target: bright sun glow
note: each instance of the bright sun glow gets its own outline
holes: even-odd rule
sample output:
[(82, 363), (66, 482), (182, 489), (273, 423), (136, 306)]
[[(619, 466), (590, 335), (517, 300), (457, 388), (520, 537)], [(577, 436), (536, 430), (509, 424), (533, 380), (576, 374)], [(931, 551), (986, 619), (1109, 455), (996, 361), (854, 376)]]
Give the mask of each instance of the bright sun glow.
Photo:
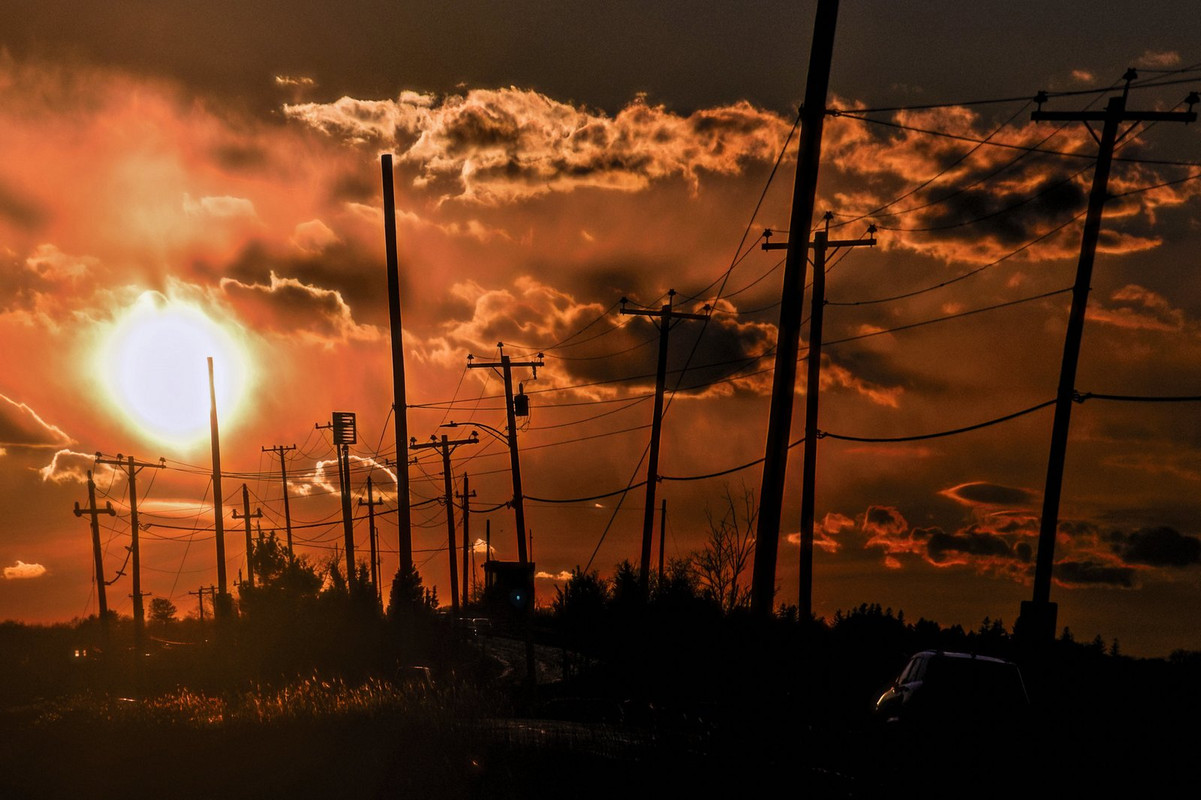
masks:
[(146, 292), (115, 326), (101, 348), (101, 365), (112, 400), (140, 429), (164, 442), (185, 447), (207, 439), (210, 431), (210, 401), (207, 358), (213, 357), (217, 406), (222, 424), (235, 416), (247, 389), (248, 366), (245, 351), (230, 333), (198, 308), (168, 300), (155, 293)]

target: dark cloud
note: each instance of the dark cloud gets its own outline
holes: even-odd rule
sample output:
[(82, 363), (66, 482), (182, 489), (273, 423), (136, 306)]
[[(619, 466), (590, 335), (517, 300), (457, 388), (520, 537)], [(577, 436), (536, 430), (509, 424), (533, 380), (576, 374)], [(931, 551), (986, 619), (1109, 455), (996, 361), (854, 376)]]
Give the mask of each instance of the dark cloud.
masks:
[(1073, 217), (1084, 208), (1086, 194), (1082, 185), (1071, 179), (1068, 173), (1047, 176), (1023, 186), (1020, 191), (1001, 191), (985, 189), (973, 189), (961, 192), (935, 205), (926, 213), (917, 217), (918, 221), (904, 226), (940, 229), (940, 235), (975, 239), (988, 235), (1003, 247), (1023, 244), (1041, 233)]
[(1006, 540), (990, 532), (970, 529), (953, 534), (937, 531), (932, 532), (926, 542), (928, 556), (933, 563), (938, 564), (946, 562), (951, 553), (984, 558), (995, 558), (1021, 560), (1020, 556)]
[[(261, 241), (252, 241), (228, 264), (198, 264), (199, 269), (213, 279), (227, 277), (245, 285), (254, 284), (269, 285), (273, 274), (281, 279), (293, 279), (306, 285), (336, 291), (341, 299), (354, 310), (356, 318), (371, 324), (382, 325), (387, 324), (386, 275), (380, 255), (369, 253), (356, 242), (333, 242), (315, 252), (274, 248)], [(404, 269), (400, 276), (404, 284)], [(402, 297), (406, 287), (402, 285)]]
[(21, 195), (2, 181), (0, 181), (0, 221), (6, 221), (25, 231), (35, 231), (47, 220), (48, 212), (30, 199)]
[(1084, 561), (1061, 561), (1055, 564), (1054, 575), (1056, 582), (1067, 585), (1103, 585), (1121, 588), (1134, 588), (1135, 568), (1102, 563), (1090, 560)]
[(972, 482), (953, 487), (944, 491), (944, 495), (969, 505), (1012, 506), (1028, 506), (1037, 499), (1037, 495), (1029, 490), (986, 482)]
[(349, 307), (337, 291), (307, 284), (293, 278), (281, 278), (272, 272), (266, 284), (256, 283), (246, 284), (233, 279), (226, 279), (221, 282), (221, 287), (229, 301), (239, 312), (245, 322), (259, 329), (273, 332), (277, 335), (305, 338), (329, 345), (351, 339), (372, 339), (378, 336), (377, 329), (357, 324)]
[(218, 146), (213, 149), (212, 154), (213, 160), (223, 168), (232, 172), (252, 172), (261, 169), (270, 162), (270, 155), (267, 149), (258, 145), (238, 143), (230, 143)]
[(1141, 529), (1129, 534), (1125, 539), (1114, 546), (1114, 551), (1128, 563), (1162, 567), (1185, 567), (1201, 563), (1201, 539), (1181, 533), (1173, 528), (1163, 526)]

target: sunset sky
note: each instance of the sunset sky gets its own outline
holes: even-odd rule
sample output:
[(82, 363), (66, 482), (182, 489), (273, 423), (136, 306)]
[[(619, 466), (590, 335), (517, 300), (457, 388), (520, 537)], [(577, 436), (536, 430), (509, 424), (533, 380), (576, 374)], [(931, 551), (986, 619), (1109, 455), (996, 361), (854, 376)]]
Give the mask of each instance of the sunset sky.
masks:
[[(144, 590), (193, 611), (191, 592), (216, 580), (205, 355), (216, 361), (230, 578), (245, 564), (242, 527), (229, 516), (246, 482), (265, 529), (283, 528), (279, 459), (262, 449), (287, 444), (291, 508), (300, 552), (326, 559), (342, 541), (328, 430), (331, 411), (356, 411), (355, 498), (369, 475), (386, 500), (380, 525), (385, 576), (396, 571), (394, 444), (379, 154), (394, 153), (410, 433), (423, 442), (450, 420), (504, 427), (502, 384), (491, 372), (466, 369), (467, 358), (546, 356), (536, 379), (519, 369), (533, 412), (520, 436), (526, 494), (543, 500), (594, 497), (644, 479), (658, 332), (646, 318), (618, 315), (619, 298), (657, 308), (670, 288), (683, 309), (717, 308), (709, 323), (682, 322), (673, 332), (660, 473), (672, 479), (719, 472), (763, 457), (783, 254), (759, 249), (765, 227), (785, 240), (796, 159), (792, 127), (804, 88), (815, 3), (353, 2), (88, 2), (9, 0), (0, 7), (0, 559), (0, 619), (59, 622), (97, 613), (88, 522), (71, 511), (87, 501), (86, 469), (120, 514), (101, 518), (108, 580), (121, 568), (129, 538), (127, 482), (94, 454), (167, 464), (138, 474)], [(841, 436), (893, 439), (966, 427), (1053, 400), (1096, 143), (1083, 124), (1031, 123), (1034, 94), (1049, 91), (1048, 110), (1101, 108), (1135, 66), (1131, 109), (1178, 109), (1201, 84), (1201, 25), (1192, 2), (844, 2), (835, 41), (830, 108), (884, 110), (827, 118), (817, 207), (846, 239), (877, 223), (879, 244), (837, 257), (828, 275), (820, 429)], [(971, 433), (902, 443), (822, 439), (819, 451), (814, 611), (824, 617), (867, 601), (971, 628), (987, 616), (1011, 625), (1030, 589), (1051, 422), (1050, 408)], [(1201, 404), (1091, 400), (1074, 407), (1052, 597), (1076, 638), (1118, 639), (1124, 652), (1152, 656), (1201, 645)], [(1201, 396), (1201, 178), (1201, 124), (1155, 123), (1128, 131), (1115, 162), (1076, 387), (1079, 392), (1157, 397)], [(527, 502), (542, 603), (575, 565), (609, 573), (622, 558), (637, 561), (644, 499), (641, 487), (626, 496), (572, 503)], [(758, 497), (759, 465), (718, 478), (660, 483), (668, 508), (667, 556), (697, 551), (727, 494)], [(411, 477), (416, 563), (448, 601), (444, 508), (440, 459), (424, 449)], [(455, 452), (455, 480), (469, 473), (475, 508), (494, 508), (511, 497), (506, 449), (481, 431), (481, 443)], [(777, 580), (779, 603), (796, 603), (801, 449), (791, 450)], [(497, 558), (517, 557), (511, 510), (472, 515), (473, 539), (489, 519)], [(130, 613), (128, 573), (107, 589), (111, 608)], [(791, 438), (803, 436), (803, 368)], [(355, 527), (359, 553), (367, 551), (366, 520)]]

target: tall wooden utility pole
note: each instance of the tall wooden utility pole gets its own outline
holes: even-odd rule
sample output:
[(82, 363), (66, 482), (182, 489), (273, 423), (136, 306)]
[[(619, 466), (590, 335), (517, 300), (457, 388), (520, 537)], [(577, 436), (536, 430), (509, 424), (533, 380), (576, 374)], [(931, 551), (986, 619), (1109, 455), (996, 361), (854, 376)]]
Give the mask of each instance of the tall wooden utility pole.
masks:
[[(825, 300), (825, 278), (827, 254), (830, 248), (875, 246), (875, 238), (844, 240), (830, 240), (828, 227), (833, 215), (828, 211), (824, 217), (826, 229), (815, 234), (809, 246), (813, 251), (813, 273), (807, 366), (805, 430), (802, 481), (802, 499), (800, 519), (800, 554), (798, 620), (808, 620), (812, 615), (812, 586), (816, 471), (817, 457), (822, 335)], [(788, 244), (767, 242), (763, 246), (764, 250), (787, 248)], [(868, 232), (873, 235), (876, 229), (871, 225)]]
[(262, 452), (272, 452), (277, 454), (280, 459), (286, 534), (286, 541), (289, 558), (294, 557), (292, 530), (289, 500), (285, 453), (296, 449), (296, 445), (288, 446), (278, 445), (271, 448), (261, 447)]
[(470, 583), (468, 569), (470, 542), (470, 499), (477, 495), (474, 491), (470, 490), (468, 473), (463, 474), (463, 492), (458, 495), (462, 501), (463, 517), (463, 526), (462, 579), (462, 602), (465, 607), (469, 602)]
[(393, 166), (391, 153), (381, 156), (384, 222), (391, 347), (393, 372), (393, 398), (396, 457), (399, 572), (406, 575), (412, 567), (412, 540), (408, 460), (404, 456), (409, 439), (407, 423), (407, 409), (398, 258), (395, 213)]
[[(503, 378), (506, 400), (507, 426), (507, 438), (510, 454), (513, 495), (512, 505), (515, 512), (519, 562), (524, 564), (529, 562), (526, 545), (526, 527), (524, 503), (517, 438), (516, 417), (512, 380), (512, 367), (527, 367), (533, 370), (533, 376), (537, 377), (537, 369), (544, 366), (543, 355), (538, 353), (537, 361), (513, 362), (509, 356), (502, 354), (499, 362), (487, 362), (475, 363), (473, 355), (468, 355), (468, 369), (499, 368)], [(503, 342), (497, 346), (503, 348)]]
[(377, 531), (375, 521), (375, 507), (384, 503), (384, 499), (374, 500), (372, 477), (368, 475), (367, 482), (367, 499), (366, 503), (360, 497), (357, 504), (361, 507), (365, 505), (368, 509), (369, 533), (371, 568), (371, 579), (377, 595), (377, 599), (382, 604), (382, 590), (380, 586), (379, 554), (377, 542)]
[(1189, 123), (1198, 117), (1191, 107), (1199, 100), (1196, 93), (1189, 95), (1190, 110), (1186, 112), (1126, 111), (1126, 102), (1130, 82), (1138, 76), (1130, 69), (1124, 77), (1127, 83), (1122, 95), (1111, 97), (1104, 111), (1066, 112), (1042, 111), (1041, 106), (1032, 115), (1033, 121), (1070, 121), (1101, 122), (1103, 126), (1082, 236), (1081, 247), (1068, 322), (1054, 415), (1035, 569), (1033, 599), (1022, 603), (1018, 626), (1023, 636), (1032, 642), (1043, 643), (1053, 639), (1057, 625), (1057, 605), (1049, 601), (1064, 468), (1077, 369), (1092, 273), (1102, 220), (1114, 148), (1119, 139), (1118, 128), (1122, 122), (1172, 121)]
[(213, 358), (208, 356), (207, 360), (210, 394), (210, 414), (213, 492), (214, 498), (214, 525), (216, 548), (217, 572), (217, 593), (214, 597), (214, 618), (220, 622), (231, 617), (233, 612), (232, 598), (228, 591), (225, 554), (223, 496), (219, 433), (215, 389)]
[(626, 298), (622, 298), (620, 314), (658, 318), (659, 340), (653, 415), (646, 484), (646, 494), (639, 566), (639, 592), (644, 601), (649, 598), (649, 577), (655, 507), (655, 498), (658, 479), (658, 466), (666, 377), (669, 334), (674, 319), (707, 320), (709, 315), (684, 313), (673, 310), (672, 303), (675, 293), (674, 289), (668, 292), (668, 301), (658, 311), (648, 310), (633, 310), (625, 308)]
[(106, 585), (103, 568), (99, 526), (98, 518), (100, 514), (115, 516), (116, 512), (113, 508), (111, 502), (106, 501), (106, 507), (101, 509), (96, 506), (95, 487), (92, 471), (88, 470), (87, 479), (89, 500), (88, 508), (82, 509), (77, 501), (74, 506), (74, 513), (77, 518), (86, 513), (90, 516), (93, 551), (94, 571), (97, 590), (99, 613), (102, 630), (107, 638), (109, 628), (108, 611), (106, 597)]
[(773, 381), (760, 499), (752, 580), (752, 611), (760, 617), (769, 617), (773, 610), (778, 545), (794, 397), (807, 261), (807, 235), (811, 229), (838, 6), (838, 0), (818, 0), (804, 102), (801, 112), (801, 134), (790, 221), (793, 243), (788, 249), (785, 262)]
[(262, 518), (262, 509), (257, 509), (251, 514), (250, 510), (249, 495), (247, 484), (243, 483), (242, 489), (243, 509), (241, 516), (235, 508), (232, 515), (235, 520), (244, 519), (246, 550), (247, 578), (246, 582), (249, 588), (254, 588), (253, 543), (251, 533), (251, 518)]
[(125, 471), (128, 481), (131, 533), (132, 538), (130, 551), (131, 555), (133, 612), (135, 636), (135, 652), (140, 657), (143, 645), (145, 623), (140, 571), (139, 520), (138, 516), (136, 475), (143, 468), (163, 469), (166, 465), (163, 458), (157, 464), (137, 461), (133, 456), (124, 457), (118, 453), (116, 459), (105, 459), (97, 452), (96, 463), (116, 466)]
[(450, 586), (452, 605), (452, 614), (457, 618), (460, 612), (457, 573), (455, 535), (453, 479), (450, 464), (450, 453), (459, 446), (478, 444), (478, 435), (474, 430), (468, 438), (451, 440), (444, 433), (439, 440), (437, 436), (431, 436), (431, 441), (427, 443), (417, 443), (414, 437), (410, 442), (410, 449), (434, 448), (441, 453), (443, 463), (444, 485), (444, 496), (447, 514), (448, 543)]

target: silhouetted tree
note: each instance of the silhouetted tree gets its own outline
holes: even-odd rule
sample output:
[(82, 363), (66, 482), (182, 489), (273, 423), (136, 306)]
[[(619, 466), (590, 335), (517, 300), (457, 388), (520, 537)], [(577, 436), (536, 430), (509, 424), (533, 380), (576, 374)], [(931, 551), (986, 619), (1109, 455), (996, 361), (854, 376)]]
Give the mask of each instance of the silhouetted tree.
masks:
[(165, 626), (176, 620), (177, 608), (169, 599), (161, 597), (156, 597), (151, 599), (149, 610), (149, 618), (151, 623), (160, 626)]
[(252, 548), (252, 561), (257, 581), (253, 587), (244, 581), (239, 587), (239, 604), (243, 614), (276, 616), (287, 615), (303, 615), (302, 606), (316, 599), (322, 587), (325, 575), (305, 557), (291, 557), (273, 533), (269, 533)]
[(750, 598), (750, 586), (740, 586), (740, 578), (747, 567), (754, 551), (754, 533), (758, 512), (757, 501), (754, 494), (743, 484), (741, 498), (736, 501), (727, 484), (724, 494), (724, 509), (718, 517), (707, 504), (706, 513), (709, 529), (709, 536), (703, 549), (692, 556), (701, 590), (715, 600), (725, 613), (730, 613), (736, 608), (747, 605)]
[(424, 588), (422, 579), (414, 564), (406, 572), (398, 570), (392, 581), (387, 612), (388, 619), (397, 620), (403, 617), (425, 613), (431, 613), (437, 609), (436, 587), (433, 591)]
[(610, 597), (610, 586), (608, 581), (600, 577), (596, 570), (585, 574), (578, 565), (562, 588), (556, 587), (552, 610), (570, 639), (577, 640), (583, 631), (595, 628), (604, 616), (606, 605)]

